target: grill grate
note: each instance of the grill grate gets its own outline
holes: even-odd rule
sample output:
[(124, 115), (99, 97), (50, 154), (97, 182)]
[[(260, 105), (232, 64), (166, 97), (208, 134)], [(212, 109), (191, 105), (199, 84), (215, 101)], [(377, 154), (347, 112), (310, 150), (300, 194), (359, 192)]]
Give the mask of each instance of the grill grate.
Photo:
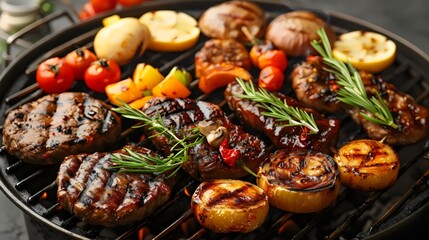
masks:
[[(58, 166), (35, 166), (20, 161), (5, 153), (4, 148), (0, 149), (3, 189), (17, 203), (26, 201), (19, 206), (32, 216), (66, 234), (68, 230), (73, 233), (72, 237), (78, 239), (94, 238), (99, 239), (176, 239), (180, 238), (197, 239), (274, 239), (278, 238), (305, 239), (339, 239), (364, 238), (376, 234), (379, 228), (393, 219), (401, 209), (427, 189), (427, 181), (429, 177), (429, 167), (426, 160), (429, 143), (424, 141), (413, 145), (395, 148), (401, 160), (401, 167), (397, 183), (389, 189), (367, 193), (357, 192), (343, 188), (334, 205), (318, 213), (308, 214), (293, 214), (271, 207), (268, 218), (261, 228), (247, 234), (217, 234), (199, 226), (190, 209), (190, 196), (199, 183), (185, 174), (174, 190), (171, 199), (149, 217), (135, 224), (113, 228), (106, 228), (87, 225), (82, 223), (71, 214), (61, 209), (56, 200), (56, 188), (55, 179)], [(428, 98), (429, 92), (429, 69), (423, 68), (424, 64), (429, 64), (429, 59), (420, 55), (391, 33), (380, 31), (398, 42), (398, 57), (393, 66), (381, 74), (383, 78), (414, 97), (422, 105), (429, 106)], [(82, 28), (82, 32), (79, 36), (56, 43), (57, 46), (43, 54), (34, 55), (30, 63), (26, 65), (25, 74), (19, 74), (16, 81), (1, 79), (12, 84), (6, 88), (15, 94), (6, 97), (0, 108), (0, 112), (5, 113), (23, 103), (35, 100), (43, 94), (33, 82), (36, 67), (41, 60), (54, 56), (62, 56), (79, 46), (86, 46), (92, 49), (92, 40), (99, 28), (98, 24), (91, 29)], [(190, 72), (194, 71), (193, 57), (196, 51), (201, 48), (206, 38), (202, 37), (197, 45), (191, 50), (181, 53), (160, 53), (148, 51), (138, 62), (146, 62), (158, 67), (164, 75), (175, 65), (186, 68)], [(334, 114), (341, 122), (338, 147), (351, 140), (366, 137), (364, 131), (359, 127), (346, 114)], [(219, 105), (230, 117), (234, 117), (223, 98), (222, 89), (209, 94), (202, 94), (197, 87), (198, 80), (191, 83), (193, 89), (191, 97), (200, 100), (210, 101)], [(349, 29), (379, 29), (366, 23), (356, 23), (356, 19), (349, 19), (332, 13), (330, 19), (337, 32), (343, 32)], [(290, 9), (285, 6), (264, 1), (258, 3), (271, 13), (271, 18)], [(133, 122), (125, 122), (124, 129), (118, 144), (132, 140), (138, 133), (132, 128)], [(166, 8), (161, 4), (153, 4), (146, 8), (120, 12), (125, 15), (139, 16), (145, 11)], [(214, 2), (208, 1), (204, 3), (193, 3), (195, 8), (183, 9), (195, 17)], [(123, 78), (130, 76), (136, 63), (123, 67)], [(77, 83), (72, 90), (86, 89), (83, 83)], [(301, 60), (291, 58), (288, 71), (292, 70), (291, 66)], [(104, 96), (91, 92), (92, 96), (107, 101)], [(285, 87), (284, 91), (289, 94), (293, 94), (290, 87)], [(182, 9), (186, 4), (174, 6), (169, 3), (171, 7)], [(4, 116), (0, 116), (0, 122), (4, 121)]]

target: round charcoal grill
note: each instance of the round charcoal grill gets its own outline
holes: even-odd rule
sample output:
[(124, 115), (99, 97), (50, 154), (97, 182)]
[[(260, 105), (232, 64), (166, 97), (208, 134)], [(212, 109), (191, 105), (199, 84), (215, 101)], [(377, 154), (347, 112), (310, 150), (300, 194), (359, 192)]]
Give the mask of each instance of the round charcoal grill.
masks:
[[(56, 190), (55, 179), (58, 166), (37, 166), (24, 163), (7, 154), (2, 147), (0, 158), (0, 187), (12, 202), (25, 212), (30, 238), (51, 239), (66, 238), (77, 239), (228, 239), (365, 239), (397, 238), (410, 237), (428, 223), (426, 216), (429, 210), (429, 190), (426, 184), (429, 173), (429, 166), (426, 155), (429, 147), (429, 143), (426, 139), (420, 143), (396, 148), (401, 162), (400, 175), (396, 184), (388, 189), (375, 192), (360, 192), (342, 188), (341, 193), (334, 205), (318, 213), (306, 214), (293, 214), (271, 207), (268, 217), (262, 227), (248, 234), (217, 234), (201, 227), (194, 218), (190, 210), (190, 195), (199, 183), (183, 173), (182, 180), (174, 189), (171, 199), (148, 218), (130, 225), (112, 228), (105, 228), (82, 223), (72, 215), (59, 207), (56, 198)], [(0, 122), (2, 126), (7, 111), (23, 103), (35, 100), (44, 95), (35, 84), (35, 70), (38, 63), (47, 58), (55, 56), (62, 56), (78, 47), (85, 46), (92, 47), (92, 41), (96, 33), (101, 27), (101, 19), (109, 15), (104, 14), (97, 18), (68, 28), (52, 36), (46, 37), (27, 49), (7, 67), (0, 77)], [(337, 33), (355, 30), (364, 30), (380, 32), (396, 42), (398, 48), (397, 59), (393, 65), (381, 73), (383, 78), (414, 97), (421, 104), (429, 108), (429, 57), (405, 40), (385, 30), (361, 20), (334, 12), (320, 12), (313, 10), (332, 25)], [(147, 51), (139, 60), (122, 67), (123, 79), (131, 75), (136, 63), (145, 62), (157, 67), (165, 74), (175, 65), (185, 68), (190, 72), (194, 72), (193, 57), (207, 38), (201, 36), (198, 44), (186, 52), (174, 53), (162, 53)], [(147, 11), (169, 9), (184, 11), (198, 18), (203, 11), (220, 1), (187, 1), (175, 1), (151, 2), (136, 8), (120, 10), (114, 13), (123, 16), (139, 17)], [(353, 139), (366, 137), (365, 132), (343, 113), (335, 116), (341, 120), (341, 130), (339, 134), (338, 147)], [(224, 101), (222, 88), (208, 95), (204, 95), (197, 89), (197, 80), (192, 83), (193, 89), (191, 98), (218, 103), (234, 120), (234, 116)], [(294, 9), (277, 1), (261, 1), (254, 1), (265, 9), (271, 19), (277, 15)], [(138, 131), (130, 131), (131, 122), (124, 122), (123, 138), (118, 141), (118, 148), (126, 142), (138, 139)], [(82, 82), (77, 82), (70, 91), (87, 91), (94, 97), (107, 101), (104, 95), (90, 92)], [(290, 58), (287, 75), (294, 65), (303, 59)], [(283, 91), (294, 96), (287, 82)], [(257, 72), (251, 72), (256, 76)]]

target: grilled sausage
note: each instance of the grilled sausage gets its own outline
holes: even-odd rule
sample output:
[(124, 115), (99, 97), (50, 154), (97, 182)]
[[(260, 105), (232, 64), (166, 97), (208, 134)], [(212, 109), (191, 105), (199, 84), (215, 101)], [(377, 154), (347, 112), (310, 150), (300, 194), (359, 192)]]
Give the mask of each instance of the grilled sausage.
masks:
[(233, 82), (228, 85), (225, 93), (225, 97), (231, 109), (236, 112), (238, 117), (242, 123), (256, 130), (264, 133), (272, 142), (277, 148), (290, 150), (295, 149), (310, 149), (327, 153), (331, 150), (328, 148), (335, 146), (339, 129), (339, 121), (336, 119), (326, 119), (321, 115), (315, 111), (309, 108), (306, 108), (296, 100), (283, 94), (278, 93), (278, 97), (283, 100), (286, 100), (289, 106), (300, 108), (309, 113), (313, 114), (316, 123), (319, 129), (318, 134), (308, 134), (305, 128), (298, 126), (286, 126), (278, 122), (274, 118), (263, 115), (264, 110), (258, 106), (256, 102), (239, 98), (235, 95), (243, 94), (243, 90), (237, 82)]

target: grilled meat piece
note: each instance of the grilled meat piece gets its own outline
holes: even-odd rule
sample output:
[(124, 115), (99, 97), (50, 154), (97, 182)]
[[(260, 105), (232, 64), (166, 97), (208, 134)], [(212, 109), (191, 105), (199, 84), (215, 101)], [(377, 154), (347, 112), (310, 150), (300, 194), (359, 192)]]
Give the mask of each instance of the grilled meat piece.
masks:
[(336, 81), (334, 75), (324, 70), (323, 67), (327, 67), (322, 64), (322, 57), (311, 57), (296, 66), (291, 73), (291, 84), (297, 99), (312, 108), (320, 112), (337, 112), (342, 110), (341, 104), (337, 98), (337, 92), (340, 86), (334, 82)]
[(360, 72), (368, 97), (374, 96), (373, 89), (377, 90), (390, 110), (394, 119), (394, 122), (398, 125), (398, 129), (396, 129), (371, 122), (363, 118), (360, 113), (361, 112), (369, 113), (359, 108), (348, 108), (347, 111), (355, 122), (362, 125), (369, 138), (379, 140), (385, 138), (385, 142), (391, 145), (403, 145), (415, 143), (425, 138), (429, 132), (429, 109), (416, 103), (413, 97), (396, 89), (394, 85), (386, 82), (380, 77), (367, 73)]
[[(57, 196), (59, 204), (66, 210), (71, 212), (84, 222), (109, 227), (128, 224), (146, 217), (169, 199), (172, 187), (176, 181), (175, 177), (166, 179), (161, 175), (118, 172), (107, 169), (114, 165), (111, 161), (112, 153), (104, 152), (97, 152), (92, 154), (83, 154), (73, 155), (66, 157), (60, 167), (56, 181), (58, 187)], [(136, 152), (156, 157), (155, 153), (148, 149), (131, 146), (124, 146)], [(126, 150), (117, 150), (116, 153), (126, 154)]]
[(78, 153), (99, 151), (111, 144), (119, 137), (121, 130), (121, 122), (119, 116), (115, 113), (109, 110), (109, 106), (103, 102), (91, 97), (85, 93), (69, 93), (53, 94), (45, 96), (33, 102), (27, 103), (12, 111), (8, 114), (3, 127), (3, 143), (9, 153), (17, 158), (29, 163), (38, 164), (54, 164), (61, 163), (65, 156)]
[(242, 123), (259, 131), (264, 133), (273, 143), (277, 148), (290, 150), (295, 149), (311, 149), (316, 151), (320, 151), (324, 153), (329, 153), (329, 149), (331, 146), (335, 146), (339, 129), (339, 121), (336, 119), (325, 119), (322, 115), (310, 108), (306, 108), (295, 99), (285, 96), (284, 94), (278, 93), (278, 98), (286, 100), (289, 106), (300, 108), (313, 115), (320, 132), (309, 135), (307, 129), (299, 126), (285, 126), (278, 122), (274, 118), (265, 116), (261, 113), (265, 111), (254, 102), (249, 100), (245, 100), (237, 97), (235, 95), (244, 93), (240, 85), (236, 82), (232, 82), (227, 87), (225, 93), (225, 98), (230, 108), (236, 112), (238, 117)]
[(211, 38), (234, 39), (243, 42), (250, 42), (250, 41), (241, 29), (243, 26), (247, 27), (250, 33), (258, 38), (262, 38), (265, 30), (266, 18), (264, 10), (254, 3), (247, 1), (242, 1), (235, 0), (231, 1), (227, 1), (211, 7), (204, 12), (199, 19), (198, 26), (205, 35)]
[[(229, 132), (228, 146), (232, 149), (238, 149), (241, 154), (241, 160), (248, 167), (254, 171), (256, 171), (260, 163), (269, 156), (268, 148), (263, 141), (256, 137), (246, 133), (238, 126), (232, 123), (221, 109), (220, 107), (212, 103), (190, 99), (151, 98), (145, 106), (143, 110), (147, 115), (154, 117), (159, 114), (162, 117), (164, 124), (174, 130), (179, 136), (183, 136), (187, 131), (194, 128), (200, 121), (207, 120), (219, 121), (223, 127), (227, 128)], [(248, 174), (247, 172), (240, 167), (231, 168), (224, 163), (218, 148), (210, 145), (205, 139), (203, 142), (189, 149), (188, 153), (190, 157), (188, 161), (182, 164), (182, 168), (193, 177), (199, 180), (206, 180), (220, 178), (241, 178)], [(170, 155), (172, 145), (167, 137), (163, 136), (152, 130), (145, 128), (146, 135), (151, 137), (153, 144), (166, 155)]]
[(222, 64), (227, 64), (229, 65), (241, 67), (247, 70), (251, 69), (252, 65), (248, 51), (244, 45), (232, 39), (212, 39), (205, 42), (204, 46), (195, 54), (195, 73), (196, 77), (202, 76), (212, 68)]

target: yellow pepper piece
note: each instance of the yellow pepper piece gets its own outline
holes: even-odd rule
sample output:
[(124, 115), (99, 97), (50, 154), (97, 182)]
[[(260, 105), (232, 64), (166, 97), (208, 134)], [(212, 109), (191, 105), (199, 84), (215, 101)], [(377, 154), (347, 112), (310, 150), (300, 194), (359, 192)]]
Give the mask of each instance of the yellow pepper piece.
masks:
[(128, 103), (138, 99), (141, 98), (142, 94), (141, 92), (136, 86), (131, 78), (127, 78), (129, 79), (122, 80), (116, 83), (110, 84), (105, 88), (106, 90), (106, 94), (110, 102), (115, 105), (119, 106), (123, 104), (123, 102)]
[(139, 63), (136, 67), (133, 74), (133, 80), (135, 84), (140, 91), (145, 91), (150, 90), (164, 79), (164, 77), (157, 69), (152, 66), (148, 64), (143, 63)]
[(165, 96), (173, 98), (185, 98), (190, 96), (191, 95), (191, 91), (185, 86), (184, 86), (182, 82), (175, 77), (173, 76), (166, 79), (164, 80), (153, 88), (152, 91), (153, 96)]

